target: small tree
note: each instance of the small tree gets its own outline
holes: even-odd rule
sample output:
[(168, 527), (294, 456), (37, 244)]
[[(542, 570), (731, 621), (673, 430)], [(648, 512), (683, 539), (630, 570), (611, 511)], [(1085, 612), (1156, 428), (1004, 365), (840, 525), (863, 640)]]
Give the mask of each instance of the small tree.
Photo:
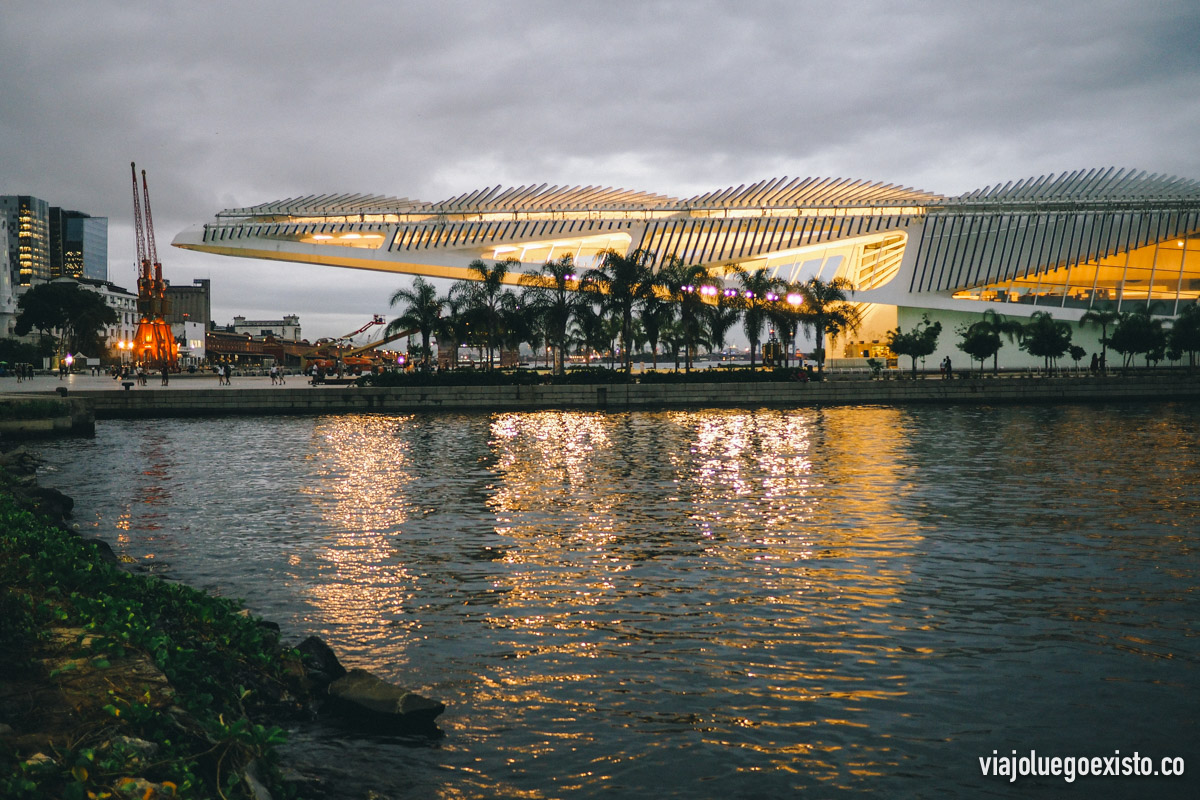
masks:
[(1189, 358), (1189, 367), (1194, 368), (1196, 364), (1196, 355), (1200, 350), (1200, 303), (1194, 302), (1181, 309), (1168, 335), (1168, 340), (1171, 350), (1180, 354), (1187, 353)]
[(1106, 368), (1107, 364), (1108, 328), (1119, 320), (1122, 316), (1111, 303), (1107, 303), (1103, 306), (1089, 309), (1080, 319), (1080, 324), (1094, 324), (1101, 327), (1101, 333), (1100, 342), (1102, 347), (1100, 368)]
[(909, 356), (912, 360), (912, 376), (916, 379), (916, 362), (918, 358), (922, 358), (931, 354), (936, 350), (938, 338), (942, 328), (940, 321), (931, 324), (927, 315), (922, 317), (922, 321), (907, 333), (901, 331), (899, 327), (888, 333), (888, 343), (890, 350), (900, 356)]
[(398, 335), (407, 330), (417, 330), (421, 337), (421, 350), (422, 364), (428, 369), (431, 354), (430, 341), (441, 314), (444, 301), (438, 298), (435, 287), (420, 277), (416, 277), (410, 289), (403, 287), (395, 291), (390, 298), (390, 306), (394, 307), (401, 303), (405, 304), (401, 314), (387, 325), (384, 332), (385, 337)]
[(1162, 320), (1151, 316), (1149, 309), (1141, 308), (1135, 311), (1123, 313), (1117, 323), (1108, 344), (1123, 356), (1123, 366), (1131, 366), (1135, 355), (1145, 353), (1148, 363), (1162, 359), (1167, 339), (1162, 326)]
[(1002, 344), (1000, 334), (990, 325), (985, 322), (978, 322), (967, 326), (960, 326), (957, 331), (961, 338), (957, 345), (958, 349), (966, 353), (971, 359), (979, 362), (980, 370), (982, 376), (986, 359), (995, 357)]
[(1059, 358), (1067, 352), (1071, 343), (1072, 329), (1068, 323), (1054, 320), (1050, 313), (1038, 311), (1034, 313), (1025, 326), (1021, 348), (1032, 355), (1044, 357), (1044, 365), (1047, 370), (1054, 366)]
[(69, 351), (98, 350), (101, 345), (101, 336), (106, 326), (114, 324), (119, 320), (116, 311), (107, 305), (99, 293), (85, 289), (73, 281), (56, 281), (31, 287), (18, 301), (18, 313), (14, 330), (18, 336), (24, 336), (35, 328), (45, 337), (54, 329), (61, 330), (63, 343)]

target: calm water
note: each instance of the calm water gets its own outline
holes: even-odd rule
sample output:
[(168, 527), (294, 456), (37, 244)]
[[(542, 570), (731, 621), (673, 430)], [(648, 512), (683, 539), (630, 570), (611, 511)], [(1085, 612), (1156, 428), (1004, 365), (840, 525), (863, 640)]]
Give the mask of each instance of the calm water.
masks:
[[(281, 625), (291, 642), (315, 632), (344, 660), (448, 703), (438, 742), (343, 738), (320, 728), (294, 732), (293, 757), (319, 763), (349, 797), (537, 798), (922, 797), (1105, 797), (1198, 796), (1199, 642), (1200, 410), (1192, 405), (1133, 406), (708, 411), (684, 413), (544, 413), (101, 422), (94, 439), (48, 443), (42, 481), (74, 495), (79, 526), (165, 574), (234, 597)], [(1014, 784), (980, 775), (979, 756), (1034, 749), (1043, 754), (1184, 756), (1192, 776), (1174, 780), (1021, 778)]]

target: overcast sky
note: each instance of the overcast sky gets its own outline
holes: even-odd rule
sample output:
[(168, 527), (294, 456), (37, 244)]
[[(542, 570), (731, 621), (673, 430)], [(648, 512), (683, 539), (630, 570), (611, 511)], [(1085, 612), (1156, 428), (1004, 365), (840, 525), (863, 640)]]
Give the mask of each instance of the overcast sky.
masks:
[(169, 281), (211, 278), (216, 321), (299, 314), (306, 338), (341, 335), (387, 309), (387, 297), (410, 278), (327, 267), (288, 265), (186, 252), (168, 246), (180, 229), (211, 220), (221, 210), (312, 193), (372, 193), (435, 201), (487, 186), (534, 184), (600, 185), (684, 196), (768, 178), (820, 176), (878, 180), (950, 195), (1013, 179), (1101, 166), (1129, 167), (1200, 180), (1200, 4), (1193, 0), (1035, 0), (1031, 2), (877, 2), (580, 0), (321, 2), (0, 2), (0, 194), (33, 194), (53, 204), (109, 218), (109, 279), (130, 289), (137, 281), (129, 162), (148, 171), (159, 256)]

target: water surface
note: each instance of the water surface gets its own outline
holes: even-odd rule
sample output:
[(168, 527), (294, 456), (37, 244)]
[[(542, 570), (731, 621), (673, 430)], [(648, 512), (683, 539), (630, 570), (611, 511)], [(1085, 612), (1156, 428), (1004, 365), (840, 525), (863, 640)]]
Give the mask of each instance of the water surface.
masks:
[(1145, 406), (932, 407), (630, 413), (561, 412), (100, 422), (94, 439), (49, 443), (42, 481), (75, 496), (77, 522), (135, 560), (174, 578), (244, 600), (255, 613), (280, 622), (288, 640), (319, 634), (350, 664), (447, 702), (440, 741), (348, 739), (318, 727), (294, 731), (292, 757), (318, 763), (352, 797), (704, 797), (1195, 796), (1193, 780), (1028, 778), (1013, 784), (980, 775), (978, 757), (1017, 750), (1059, 755), (1196, 756), (1198, 571), (1200, 411), (1189, 405)]

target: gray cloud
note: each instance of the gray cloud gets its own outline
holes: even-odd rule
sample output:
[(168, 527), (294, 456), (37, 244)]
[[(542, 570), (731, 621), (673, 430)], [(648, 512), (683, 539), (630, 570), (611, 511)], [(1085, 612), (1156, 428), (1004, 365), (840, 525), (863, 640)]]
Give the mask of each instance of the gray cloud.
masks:
[(217, 319), (299, 313), (312, 335), (338, 335), (386, 305), (386, 296), (404, 279), (330, 269), (288, 267), (175, 251), (167, 244), (181, 228), (210, 219), (218, 209), (313, 193), (368, 192), (437, 200), (490, 184), (602, 184), (682, 196), (774, 176), (837, 176), (881, 180), (951, 194), (1030, 175), (1111, 164), (1200, 178), (1197, 149), (1200, 11), (1194, 3), (1072, 0), (1057, 2), (580, 2), (457, 2), (8, 4), (0, 28), (0, 193), (34, 193), (50, 202), (110, 217), (110, 271), (115, 282), (133, 284), (134, 264), (128, 163), (134, 159), (149, 172), (160, 255), (172, 280), (213, 279)]

